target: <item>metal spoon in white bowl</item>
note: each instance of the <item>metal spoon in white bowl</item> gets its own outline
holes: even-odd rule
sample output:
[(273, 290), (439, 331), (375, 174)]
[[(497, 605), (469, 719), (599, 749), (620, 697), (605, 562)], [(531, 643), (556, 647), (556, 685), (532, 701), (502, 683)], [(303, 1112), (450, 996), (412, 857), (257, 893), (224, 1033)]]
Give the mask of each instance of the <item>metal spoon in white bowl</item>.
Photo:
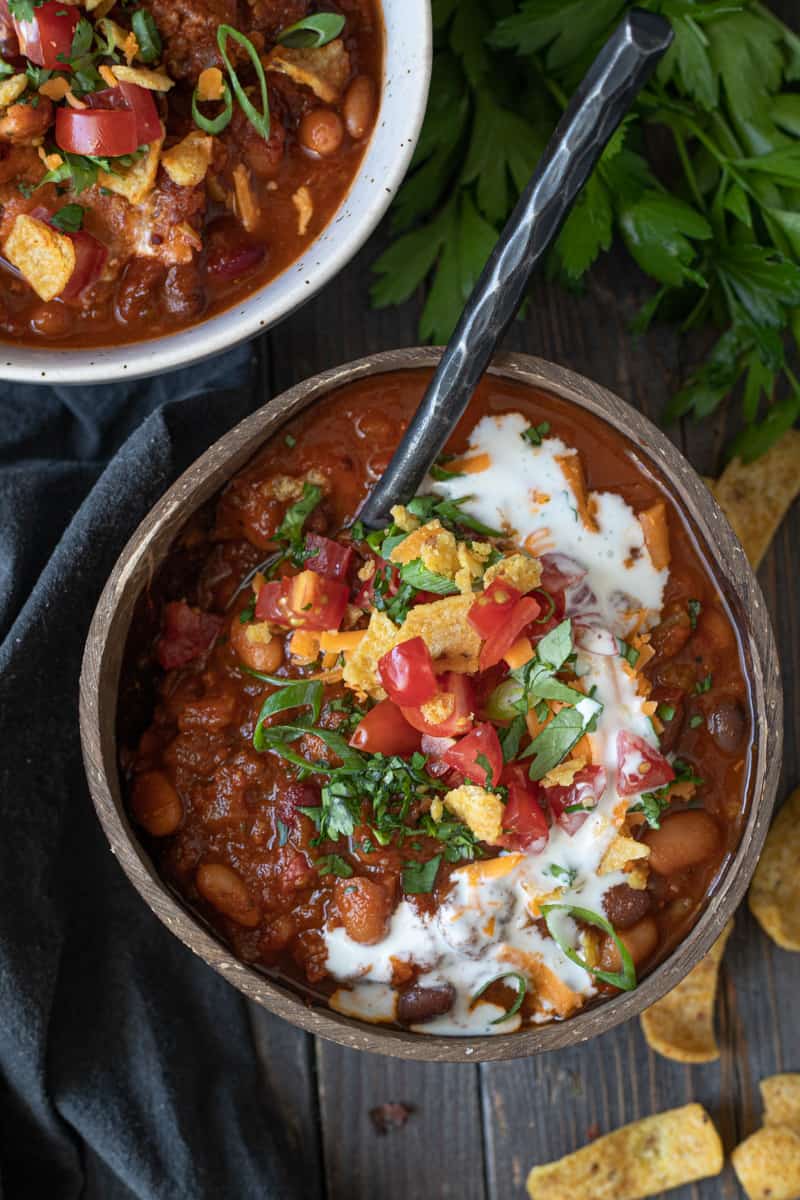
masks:
[(411, 499), (444, 446), (465, 409), (498, 344), (519, 309), (532, 273), (558, 232), (606, 146), (674, 37), (669, 23), (658, 14), (636, 9), (630, 11), (600, 52), (567, 107), (499, 239), (469, 299), (426, 392), (391, 461), (363, 504), (358, 516), (368, 528), (381, 528), (389, 523), (391, 506)]

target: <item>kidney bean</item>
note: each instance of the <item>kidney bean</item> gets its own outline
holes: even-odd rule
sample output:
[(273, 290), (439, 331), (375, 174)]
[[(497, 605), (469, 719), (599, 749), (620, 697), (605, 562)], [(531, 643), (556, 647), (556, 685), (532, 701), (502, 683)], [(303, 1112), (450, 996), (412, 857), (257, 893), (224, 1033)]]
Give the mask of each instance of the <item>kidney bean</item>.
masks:
[(149, 771), (138, 775), (134, 780), (131, 797), (131, 806), (135, 820), (152, 836), (160, 837), (172, 834), (180, 825), (183, 815), (183, 807), (176, 790), (164, 772), (160, 771)]
[(399, 995), (397, 1014), (398, 1020), (404, 1023), (413, 1024), (423, 1023), (451, 1011), (455, 998), (455, 990), (449, 983), (433, 987), (413, 986)]
[(349, 86), (344, 98), (342, 109), (346, 128), (350, 136), (356, 140), (363, 138), (371, 128), (373, 122), (375, 109), (375, 90), (373, 82), (370, 77), (363, 75), (356, 77)]
[(307, 112), (300, 121), (298, 128), (298, 140), (304, 148), (314, 154), (325, 157), (335, 154), (340, 148), (344, 134), (344, 129), (341, 119), (336, 112), (330, 109), (318, 108)]
[(651, 644), (657, 655), (663, 658), (674, 657), (684, 646), (691, 636), (692, 632), (690, 616), (685, 604), (677, 601), (666, 607), (664, 618), (651, 632)]
[(631, 888), (628, 884), (622, 883), (611, 888), (604, 896), (603, 905), (607, 918), (616, 930), (625, 930), (634, 925), (650, 911), (652, 900), (649, 892), (643, 889), (639, 890)]
[(267, 254), (267, 247), (250, 240), (237, 221), (227, 217), (219, 217), (209, 224), (206, 231), (206, 261), (209, 274), (224, 279), (235, 279), (252, 270), (263, 262)]
[(268, 636), (266, 641), (254, 640), (252, 636), (248, 637), (248, 631), (255, 632), (261, 637), (261, 623), (241, 623), (238, 613), (231, 621), (230, 630), (230, 643), (236, 656), (243, 664), (251, 669), (270, 674), (274, 673), (283, 663), (283, 642), (280, 636)]
[(741, 746), (747, 730), (747, 717), (741, 705), (738, 701), (728, 698), (722, 698), (717, 702), (707, 718), (707, 727), (718, 747), (726, 753), (735, 753)]
[(650, 867), (659, 874), (669, 875), (700, 863), (714, 855), (719, 847), (720, 831), (713, 817), (705, 811), (697, 809), (673, 813), (664, 818), (659, 829), (651, 830), (642, 839), (650, 848)]
[(355, 877), (350, 879), (337, 878), (334, 891), (337, 908), (347, 933), (352, 939), (362, 944), (374, 944), (381, 940), (387, 932), (390, 909), (390, 902), (385, 890), (378, 884), (366, 877)]
[(233, 869), (224, 864), (208, 863), (199, 865), (195, 877), (195, 881), (198, 891), (211, 905), (237, 923), (250, 928), (257, 926), (261, 918), (260, 909), (253, 903), (245, 883)]
[(187, 321), (193, 320), (202, 313), (206, 305), (206, 295), (199, 269), (195, 262), (173, 265), (168, 271), (164, 286), (165, 307), (171, 314)]
[(116, 303), (117, 315), (123, 323), (133, 323), (143, 320), (153, 321), (158, 314), (159, 300), (164, 274), (164, 267), (157, 261), (145, 258), (133, 258), (128, 262), (117, 291)]
[[(658, 926), (652, 916), (646, 916), (631, 927), (618, 935), (621, 941), (628, 951), (636, 966), (645, 961), (655, 950), (659, 940)], [(605, 971), (616, 972), (621, 970), (622, 964), (618, 948), (612, 938), (606, 937), (601, 950), (600, 965)]]
[(55, 339), (61, 339), (69, 334), (73, 325), (73, 314), (69, 308), (59, 302), (38, 304), (32, 311), (29, 318), (31, 330), (35, 333), (46, 338)]

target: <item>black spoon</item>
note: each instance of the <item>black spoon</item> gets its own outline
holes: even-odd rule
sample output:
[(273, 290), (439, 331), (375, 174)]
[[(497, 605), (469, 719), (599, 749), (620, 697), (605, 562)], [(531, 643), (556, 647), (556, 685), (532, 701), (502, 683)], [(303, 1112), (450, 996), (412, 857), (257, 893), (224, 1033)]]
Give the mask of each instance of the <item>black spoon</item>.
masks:
[(670, 23), (657, 14), (635, 9), (630, 11), (600, 52), (565, 111), (539, 161), (532, 178), (513, 211), (469, 299), (423, 399), (381, 479), (375, 485), (358, 515), (369, 528), (381, 528), (390, 522), (390, 507), (411, 498), (440, 452), (465, 409), (498, 344), (518, 310), (531, 275), (557, 233), (608, 142), (673, 39)]

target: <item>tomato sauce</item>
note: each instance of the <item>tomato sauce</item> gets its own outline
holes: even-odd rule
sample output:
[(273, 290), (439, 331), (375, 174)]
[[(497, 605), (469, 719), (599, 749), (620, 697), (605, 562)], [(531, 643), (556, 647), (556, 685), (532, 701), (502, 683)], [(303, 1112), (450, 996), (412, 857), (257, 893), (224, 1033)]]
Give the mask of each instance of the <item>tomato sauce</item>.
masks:
[[(256, 648), (245, 633), (253, 616), (250, 580), (280, 543), (280, 530), (303, 485), (318, 487), (323, 496), (303, 525), (303, 534), (336, 540), (387, 463), (427, 384), (427, 371), (375, 376), (335, 392), (281, 429), (225, 489), (188, 523), (138, 608), (129, 639), (121, 688), (119, 741), (132, 815), (164, 878), (213, 925), (243, 961), (282, 974), (316, 995), (330, 996), (338, 986), (328, 973), (328, 929), (340, 927), (368, 947), (381, 939), (402, 896), (422, 918), (430, 918), (445, 902), (463, 862), (441, 860), (432, 889), (408, 895), (408, 864), (424, 868), (442, 844), (422, 832), (381, 846), (365, 820), (349, 837), (319, 841), (314, 821), (301, 810), (317, 810), (323, 779), (272, 752), (254, 748), (253, 737), (269, 685), (241, 668), (243, 661), (267, 676), (306, 679), (324, 672), (324, 660), (303, 666), (293, 652), (297, 634), (279, 626)], [(649, 634), (654, 655), (642, 671), (659, 706), (660, 760), (678, 755), (694, 784), (672, 795), (656, 829), (640, 813), (631, 815), (632, 836), (649, 846), (651, 868), (644, 890), (616, 886), (605, 898), (605, 914), (629, 949), (640, 975), (662, 959), (695, 922), (738, 843), (747, 803), (751, 763), (752, 710), (735, 624), (699, 539), (645, 454), (604, 422), (552, 395), (490, 376), (482, 381), (447, 450), (462, 456), (479, 417), (516, 412), (579, 452), (588, 493), (612, 491), (638, 513), (665, 501), (671, 558), (659, 619)], [(448, 1011), (447, 988), (419, 987), (419, 966), (396, 959), (391, 984), (401, 995), (395, 1019), (414, 1026)], [(363, 714), (341, 681), (324, 684), (325, 704), (316, 728), (350, 736)], [(301, 758), (325, 762), (330, 750), (310, 731), (293, 743)], [(502, 662), (478, 678), (479, 704), (507, 671)], [(476, 758), (463, 738), (463, 750), (440, 768), (467, 771)], [(432, 803), (412, 794), (405, 824), (414, 826)], [(503, 980), (489, 988), (488, 996), (506, 1009), (515, 993)], [(190, 661), (164, 653), (182, 638), (199, 642)], [(607, 938), (599, 951), (606, 971), (619, 964), (620, 951)], [(321, 874), (319, 860), (344, 863), (348, 875)], [(358, 595), (353, 572), (366, 553), (356, 546), (349, 603)], [(498, 843), (512, 850), (535, 846), (530, 837)], [(385, 734), (378, 704), (370, 713), (379, 738)], [(165, 629), (176, 620), (187, 627), (165, 640)], [(512, 778), (506, 801), (506, 822), (515, 798)], [(412, 715), (405, 752), (416, 745)], [(614, 989), (598, 978), (597, 997)], [(552, 802), (544, 827), (561, 811)], [(355, 612), (356, 633), (367, 620)], [(463, 479), (465, 493), (478, 477)]]

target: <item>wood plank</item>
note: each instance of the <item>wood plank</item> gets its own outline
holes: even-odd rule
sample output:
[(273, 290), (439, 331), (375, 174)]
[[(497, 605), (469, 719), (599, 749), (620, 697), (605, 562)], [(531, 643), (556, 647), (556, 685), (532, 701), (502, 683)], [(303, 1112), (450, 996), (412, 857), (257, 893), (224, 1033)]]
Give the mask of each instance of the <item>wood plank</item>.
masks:
[[(485, 1200), (485, 1190), (478, 1067), (469, 1065), (417, 1063), (358, 1053), (327, 1042), (317, 1041), (317, 1057), (327, 1193), (330, 1200), (405, 1200), (409, 1197), (454, 1198), (458, 1200)], [(383, 1135), (377, 1132), (369, 1112), (388, 1102), (409, 1105), (413, 1110), (406, 1124)]]

